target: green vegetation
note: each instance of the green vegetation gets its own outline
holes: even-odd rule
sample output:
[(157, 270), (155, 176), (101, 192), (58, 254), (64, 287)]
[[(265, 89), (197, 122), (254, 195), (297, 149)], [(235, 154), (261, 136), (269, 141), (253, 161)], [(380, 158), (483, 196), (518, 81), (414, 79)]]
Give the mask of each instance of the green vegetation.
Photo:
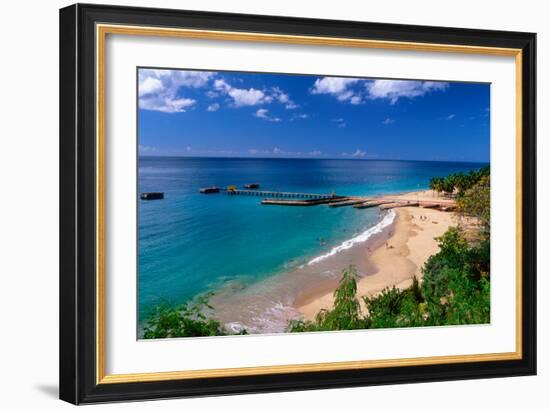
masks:
[(425, 324), (425, 312), (426, 308), (425, 303), (418, 280), (414, 276), (412, 285), (405, 290), (401, 290), (394, 287), (383, 290), (379, 295), (372, 297), (363, 297), (368, 313), (367, 319), (369, 328), (388, 328), (411, 327), (421, 326)]
[(465, 175), (451, 175), (453, 189), (446, 187), (450, 192), (458, 188), (457, 205), (461, 216), (473, 217), (477, 220), (480, 234), (472, 235), (467, 230), (455, 227), (449, 228), (439, 239), (439, 252), (428, 259), (422, 270), (423, 274), (421, 283), (414, 277), (411, 286), (403, 290), (396, 288), (387, 288), (377, 295), (363, 298), (365, 313), (362, 313), (359, 303), (356, 298), (356, 270), (351, 266), (344, 271), (339, 286), (334, 293), (334, 309), (320, 311), (313, 321), (290, 321), (289, 332), (323, 331), (330, 330), (409, 327), (490, 323), (490, 179), (488, 168)]
[(465, 216), (475, 217), (479, 226), (479, 232), (483, 240), (488, 242), (490, 234), (490, 175), (484, 175), (471, 187), (456, 199), (459, 213)]
[[(205, 311), (214, 309), (208, 302), (209, 298), (214, 294), (210, 293), (194, 300), (194, 301), (175, 306), (166, 303), (158, 306), (150, 313), (143, 330), (143, 338), (147, 339), (164, 338), (191, 337), (230, 335), (224, 331), (220, 323), (206, 314)], [(243, 330), (237, 335), (243, 335), (247, 332)]]
[(300, 332), (323, 331), (339, 330), (364, 329), (368, 327), (366, 319), (361, 316), (361, 311), (360, 304), (356, 296), (357, 288), (357, 275), (354, 267), (350, 266), (348, 269), (344, 270), (338, 287), (334, 293), (335, 298), (333, 310), (322, 309), (316, 316), (313, 322), (298, 320), (294, 320), (289, 323), (289, 332)]
[(488, 177), (490, 170), (489, 166), (486, 166), (476, 171), (471, 171), (467, 173), (460, 172), (451, 174), (445, 177), (435, 177), (430, 180), (429, 185), (430, 188), (439, 193), (443, 192), (447, 195), (452, 195), (456, 193), (458, 197), (460, 197), (480, 181), (484, 177)]
[(423, 280), (421, 286), (422, 297), (426, 307), (424, 323), (431, 326), (442, 325), (488, 323), (490, 319), (490, 291), (489, 272), (490, 256), (488, 240), (477, 243), (470, 243), (466, 240), (462, 231), (456, 228), (450, 228), (439, 240), (440, 252), (430, 257), (423, 267)]

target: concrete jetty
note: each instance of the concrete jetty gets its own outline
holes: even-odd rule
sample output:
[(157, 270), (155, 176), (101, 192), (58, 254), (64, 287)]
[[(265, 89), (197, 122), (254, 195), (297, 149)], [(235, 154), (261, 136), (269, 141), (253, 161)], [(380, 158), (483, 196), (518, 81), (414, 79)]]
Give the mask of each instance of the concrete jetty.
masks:
[(347, 200), (346, 196), (340, 197), (337, 196), (333, 197), (322, 198), (312, 199), (297, 200), (287, 199), (272, 199), (270, 198), (262, 200), (261, 204), (268, 205), (273, 205), (296, 206), (310, 206), (324, 204), (331, 204)]
[(353, 206), (354, 208), (361, 209), (373, 207), (376, 207), (384, 204), (391, 203), (391, 201), (385, 200), (367, 200), (369, 201), (364, 201)]
[(365, 202), (365, 199), (349, 199), (347, 200), (329, 203), (328, 206), (331, 207), (354, 206), (352, 205), (360, 204)]

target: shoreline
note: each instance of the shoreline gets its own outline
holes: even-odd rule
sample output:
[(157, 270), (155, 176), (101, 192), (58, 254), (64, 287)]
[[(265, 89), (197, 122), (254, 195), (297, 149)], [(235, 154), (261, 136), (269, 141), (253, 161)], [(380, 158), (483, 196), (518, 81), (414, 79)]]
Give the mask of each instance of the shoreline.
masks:
[[(295, 308), (295, 301), (305, 294), (315, 295), (332, 291), (338, 285), (342, 269), (350, 264), (357, 266), (359, 276), (364, 277), (374, 274), (376, 270), (369, 258), (373, 251), (384, 243), (393, 232), (393, 224), (384, 223), (384, 218), (394, 211), (389, 210), (381, 217), (380, 221), (363, 232), (330, 249), (329, 254), (336, 248), (341, 249), (328, 257), (326, 252), (313, 258), (296, 268), (284, 271), (248, 286), (230, 285), (223, 290), (215, 293), (210, 303), (214, 307), (215, 317), (227, 328), (235, 332), (246, 327), (250, 333), (261, 333), (266, 334), (285, 332), (289, 321), (303, 318), (301, 312)], [(364, 240), (357, 240), (357, 238), (370, 232), (370, 236)], [(348, 247), (343, 243), (353, 243)]]
[[(374, 266), (375, 272), (360, 278), (357, 283), (357, 297), (372, 296), (388, 287), (407, 288), (412, 282), (413, 276), (421, 279), (421, 269), (427, 259), (438, 251), (438, 244), (435, 238), (442, 235), (449, 227), (456, 225), (454, 213), (430, 209), (414, 207), (401, 207), (394, 210), (397, 215), (393, 226), (394, 232), (387, 241), (387, 248), (385, 243), (381, 243), (370, 255), (366, 255)], [(322, 308), (328, 309), (332, 308), (334, 299), (333, 294), (335, 286), (329, 289), (325, 288), (321, 291), (304, 291), (301, 296), (296, 298), (293, 307), (298, 310), (304, 319), (311, 321)], [(420, 216), (426, 217), (426, 220), (421, 220)]]
[[(211, 300), (218, 320), (227, 328), (236, 332), (245, 327), (252, 333), (270, 334), (284, 332), (290, 320), (301, 319), (312, 320), (321, 309), (333, 307), (333, 293), (337, 286), (343, 269), (351, 264), (356, 266), (359, 277), (357, 293), (358, 297), (374, 295), (387, 287), (407, 288), (415, 275), (420, 278), (421, 268), (428, 257), (439, 250), (435, 238), (443, 234), (449, 226), (457, 225), (453, 213), (418, 207), (407, 206), (388, 210), (378, 223), (362, 233), (347, 240), (329, 251), (318, 256), (296, 269), (286, 271), (249, 286), (217, 292)], [(382, 198), (399, 198), (414, 201), (418, 199), (435, 198), (429, 189), (398, 194), (383, 195)], [(368, 236), (364, 241), (357, 238), (364, 234)], [(392, 223), (386, 221), (393, 211)], [(372, 234), (367, 234), (372, 229)]]

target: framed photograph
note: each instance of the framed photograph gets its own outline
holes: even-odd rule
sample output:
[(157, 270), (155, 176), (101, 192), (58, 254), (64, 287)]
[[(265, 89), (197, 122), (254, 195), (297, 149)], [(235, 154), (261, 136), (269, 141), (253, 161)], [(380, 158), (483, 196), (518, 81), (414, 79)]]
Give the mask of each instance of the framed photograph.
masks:
[(60, 10), (60, 309), (60, 399), (77, 404), (97, 402), (358, 386), (536, 374), (536, 324), (535, 34), (526, 33), (92, 5), (74, 5)]

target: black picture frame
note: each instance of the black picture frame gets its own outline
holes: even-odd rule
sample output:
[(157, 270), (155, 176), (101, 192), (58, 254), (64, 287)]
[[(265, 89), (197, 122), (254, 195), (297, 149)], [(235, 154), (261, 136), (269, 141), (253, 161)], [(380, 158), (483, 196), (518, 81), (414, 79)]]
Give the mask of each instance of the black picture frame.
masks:
[[(76, 404), (117, 401), (300, 390), (511, 376), (536, 374), (536, 45), (536, 34), (530, 33), (372, 23), (174, 10), (76, 4), (60, 10), (60, 381), (60, 399)], [(522, 49), (522, 193), (522, 350), (521, 359), (500, 361), (457, 363), (278, 374), (103, 384), (97, 383), (96, 328), (96, 157), (96, 75), (95, 70), (96, 42), (95, 23), (106, 23), (163, 27), (181, 27), (213, 30), (425, 43)]]

